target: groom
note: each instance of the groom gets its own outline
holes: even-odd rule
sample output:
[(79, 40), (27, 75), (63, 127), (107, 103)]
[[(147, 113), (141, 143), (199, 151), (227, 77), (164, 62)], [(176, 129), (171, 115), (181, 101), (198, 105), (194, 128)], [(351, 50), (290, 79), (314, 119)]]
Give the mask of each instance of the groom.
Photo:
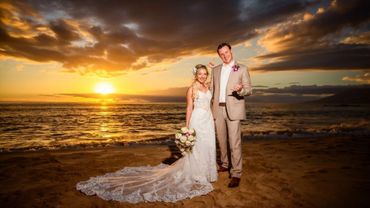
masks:
[(237, 63), (233, 58), (231, 47), (228, 43), (222, 43), (217, 47), (217, 52), (223, 63), (213, 68), (212, 75), (211, 86), (213, 93), (212, 110), (215, 121), (216, 128), (216, 132), (221, 154), (221, 165), (218, 171), (221, 172), (225, 172), (229, 170), (229, 162), (227, 148), (227, 143), (229, 143), (231, 154), (231, 167), (230, 172), (231, 176), (231, 180), (227, 187), (231, 188), (239, 186), (241, 174), (242, 174), (241, 137), (241, 126), (240, 121), (246, 119), (245, 103), (244, 96), (252, 95), (252, 88), (249, 73), (245, 65)]

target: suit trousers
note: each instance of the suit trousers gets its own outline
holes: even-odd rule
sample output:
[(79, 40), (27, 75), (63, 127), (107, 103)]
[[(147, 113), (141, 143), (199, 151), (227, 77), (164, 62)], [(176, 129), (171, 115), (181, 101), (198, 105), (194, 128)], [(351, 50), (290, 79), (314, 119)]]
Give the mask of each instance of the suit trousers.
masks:
[(242, 160), (241, 137), (241, 127), (240, 120), (230, 120), (227, 114), (226, 106), (219, 106), (217, 111), (217, 115), (215, 120), (216, 132), (221, 154), (220, 157), (222, 163), (221, 166), (225, 168), (229, 168), (229, 162), (227, 149), (228, 142), (229, 142), (231, 157), (231, 168), (230, 173), (232, 177), (240, 178), (242, 173)]

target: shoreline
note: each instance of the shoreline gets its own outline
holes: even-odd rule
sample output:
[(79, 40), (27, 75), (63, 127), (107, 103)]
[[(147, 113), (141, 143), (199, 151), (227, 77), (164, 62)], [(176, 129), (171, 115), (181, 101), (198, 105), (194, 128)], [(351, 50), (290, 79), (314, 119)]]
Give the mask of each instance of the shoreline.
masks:
[(6, 207), (153, 207), (296, 207), (370, 207), (370, 200), (366, 198), (370, 193), (370, 162), (367, 158), (370, 154), (370, 140), (366, 138), (340, 137), (327, 137), (325, 138), (247, 140), (242, 142), (243, 156), (243, 173), (240, 187), (233, 189), (226, 188), (229, 181), (228, 173), (219, 173), (219, 179), (213, 185), (215, 190), (207, 195), (172, 203), (157, 202), (133, 204), (110, 201), (105, 201), (95, 196), (87, 196), (75, 190), (76, 183), (94, 176), (116, 171), (129, 166), (157, 165), (162, 162), (170, 162), (176, 154), (171, 147), (164, 144), (137, 144), (120, 147), (107, 147), (75, 150), (49, 150), (26, 152), (0, 152), (0, 159), (1, 168), (0, 177), (0, 206)]
[[(170, 135), (157, 138), (134, 141), (124, 141), (108, 143), (77, 144), (71, 145), (58, 146), (32, 147), (27, 147), (14, 149), (10, 148), (6, 149), (0, 149), (0, 154), (5, 153), (13, 153), (42, 152), (65, 151), (78, 151), (98, 149), (102, 149), (119, 148), (135, 146), (156, 145), (167, 145), (173, 146), (174, 136)], [(278, 135), (256, 136), (247, 135), (242, 136), (242, 142), (261, 141), (292, 140), (318, 139), (332, 138), (355, 137), (362, 137), (360, 138), (370, 137), (367, 133), (363, 133), (358, 135), (352, 135), (348, 134), (335, 134), (329, 135), (325, 134), (309, 135), (303, 135), (295, 136), (279, 134)]]

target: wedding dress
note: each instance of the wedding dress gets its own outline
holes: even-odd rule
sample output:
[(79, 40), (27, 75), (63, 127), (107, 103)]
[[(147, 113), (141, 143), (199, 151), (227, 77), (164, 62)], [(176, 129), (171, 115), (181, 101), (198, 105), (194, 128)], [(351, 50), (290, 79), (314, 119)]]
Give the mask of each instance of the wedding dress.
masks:
[(191, 151), (171, 165), (167, 165), (162, 163), (156, 166), (127, 167), (112, 173), (108, 173), (104, 175), (90, 178), (89, 180), (80, 182), (76, 185), (76, 189), (88, 195), (96, 195), (105, 200), (113, 200), (125, 202), (135, 203), (147, 201), (151, 202), (154, 201), (175, 202), (184, 199), (206, 194), (212, 191), (213, 187), (211, 183), (217, 180), (216, 157), (215, 136), (214, 123), (210, 108), (211, 95), (210, 91), (204, 92), (198, 90), (198, 95), (194, 102), (194, 108), (192, 112), (189, 127), (194, 129), (196, 133), (196, 142)]

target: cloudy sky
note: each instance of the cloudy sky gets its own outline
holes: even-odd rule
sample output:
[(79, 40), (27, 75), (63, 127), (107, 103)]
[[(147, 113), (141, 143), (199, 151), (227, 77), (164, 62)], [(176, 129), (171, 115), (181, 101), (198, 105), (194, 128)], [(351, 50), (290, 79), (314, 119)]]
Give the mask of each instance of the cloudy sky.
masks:
[(191, 70), (197, 63), (220, 62), (215, 49), (220, 42), (228, 42), (232, 44), (235, 59), (249, 67), (253, 85), (258, 89), (291, 89), (291, 87), (308, 89), (332, 86), (341, 86), (370, 84), (370, 3), (366, 0), (338, 0), (334, 1), (306, 0), (261, 0), (227, 1), (223, 0), (197, 1), (178, 1), (168, 0), (142, 1), (46, 0), (12, 1), (0, 1), (0, 101), (19, 100), (56, 100), (66, 101), (83, 94), (96, 93), (96, 84), (104, 82), (112, 86), (116, 94), (147, 95), (180, 95), (186, 87), (191, 84), (193, 78)]

